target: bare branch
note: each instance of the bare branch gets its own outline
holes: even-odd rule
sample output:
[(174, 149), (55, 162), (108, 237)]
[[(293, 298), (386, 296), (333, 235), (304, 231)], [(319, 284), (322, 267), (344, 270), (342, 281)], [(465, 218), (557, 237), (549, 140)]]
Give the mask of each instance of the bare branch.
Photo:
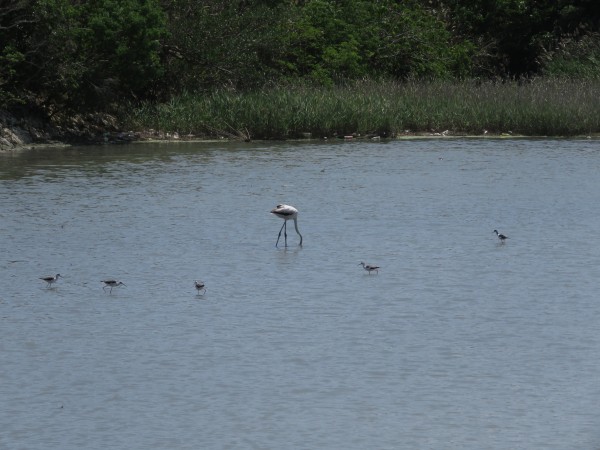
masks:
[(36, 22), (29, 17), (28, 12), (34, 4), (34, 0), (0, 0), (0, 30), (8, 30), (22, 26), (24, 24)]

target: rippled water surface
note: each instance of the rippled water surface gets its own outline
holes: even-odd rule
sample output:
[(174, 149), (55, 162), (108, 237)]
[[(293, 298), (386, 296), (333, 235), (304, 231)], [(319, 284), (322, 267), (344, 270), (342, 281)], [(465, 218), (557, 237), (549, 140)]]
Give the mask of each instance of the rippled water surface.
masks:
[[(0, 447), (8, 449), (480, 449), (599, 449), (600, 443), (600, 141), (588, 140), (439, 140), (381, 142), (212, 144), (193, 143), (47, 149), (0, 157)], [(282, 221), (268, 212), (279, 202), (297, 206), (303, 248), (292, 226), (288, 227), (288, 248), (274, 246)], [(105, 293), (100, 282), (110, 276), (127, 284)], [(39, 277), (58, 273), (64, 276), (49, 290)], [(361, 261), (382, 266), (378, 274), (369, 274), (357, 264)], [(206, 282), (206, 295), (197, 296), (194, 279)], [(494, 228), (510, 237), (505, 244), (498, 243)]]

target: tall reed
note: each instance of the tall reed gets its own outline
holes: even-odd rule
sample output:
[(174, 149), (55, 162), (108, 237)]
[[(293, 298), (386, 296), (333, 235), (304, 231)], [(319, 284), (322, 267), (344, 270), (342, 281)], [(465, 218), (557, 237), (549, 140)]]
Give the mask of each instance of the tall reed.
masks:
[(136, 130), (151, 129), (209, 137), (219, 136), (250, 137), (257, 139), (277, 139), (298, 138), (309, 132), (315, 137), (353, 134), (394, 136), (409, 133), (447, 132), (453, 134), (511, 133), (525, 135), (542, 135), (565, 136), (600, 133), (600, 80), (537, 79), (524, 82), (431, 81), (385, 82), (363, 81), (330, 88), (301, 85), (271, 87), (251, 92), (241, 92), (221, 90), (206, 94), (183, 94), (164, 104), (145, 104), (133, 109), (124, 119), (129, 127)]

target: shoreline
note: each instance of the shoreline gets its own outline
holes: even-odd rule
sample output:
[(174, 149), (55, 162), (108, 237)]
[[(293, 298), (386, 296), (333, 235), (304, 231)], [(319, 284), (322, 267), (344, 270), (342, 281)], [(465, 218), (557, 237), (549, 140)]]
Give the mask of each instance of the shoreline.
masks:
[(595, 139), (600, 137), (600, 107), (596, 97), (600, 84), (598, 80), (558, 79), (550, 78), (537, 80), (527, 84), (465, 81), (409, 82), (364, 82), (332, 87), (276, 86), (245, 92), (216, 91), (211, 93), (183, 94), (172, 97), (168, 103), (141, 103), (137, 105), (114, 105), (111, 112), (79, 112), (66, 109), (48, 110), (33, 104), (0, 110), (0, 153), (44, 146), (85, 145), (114, 145), (136, 142), (220, 141), (224, 142), (279, 141), (367, 140), (456, 138), (533, 139)]
[(176, 132), (157, 131), (152, 129), (141, 131), (119, 131), (113, 126), (102, 131), (98, 126), (82, 123), (76, 128), (67, 129), (32, 118), (16, 118), (3, 111), (0, 115), (0, 154), (13, 153), (36, 149), (68, 147), (78, 145), (117, 145), (141, 143), (224, 142), (283, 142), (370, 141), (404, 140), (423, 139), (594, 139), (600, 139), (600, 133), (570, 136), (550, 135), (529, 136), (510, 132), (473, 134), (454, 133), (449, 131), (412, 132), (408, 130), (390, 137), (373, 134), (354, 134), (318, 137), (313, 137), (311, 133), (304, 133), (304, 138), (286, 139), (246, 139), (233, 135), (200, 136), (189, 134), (183, 135)]
[(533, 136), (502, 133), (503, 134), (483, 134), (479, 135), (427, 133), (414, 133), (399, 135), (393, 137), (383, 138), (376, 136), (353, 136), (326, 138), (272, 139), (274, 140), (261, 139), (244, 141), (240, 139), (211, 137), (176, 137), (154, 138), (143, 137), (137, 138), (123, 138), (131, 133), (112, 133), (110, 137), (102, 136), (97, 139), (81, 141), (77, 139), (73, 140), (53, 140), (22, 143), (18, 142), (4, 145), (0, 139), (0, 154), (18, 153), (32, 150), (64, 148), (76, 146), (113, 146), (150, 143), (159, 144), (184, 144), (200, 142), (204, 143), (241, 142), (300, 142), (304, 143), (323, 142), (369, 142), (403, 140), (408, 141), (412, 140), (441, 139), (455, 140), (460, 139), (515, 139), (580, 140), (600, 140), (600, 134), (592, 135), (561, 136), (557, 135)]

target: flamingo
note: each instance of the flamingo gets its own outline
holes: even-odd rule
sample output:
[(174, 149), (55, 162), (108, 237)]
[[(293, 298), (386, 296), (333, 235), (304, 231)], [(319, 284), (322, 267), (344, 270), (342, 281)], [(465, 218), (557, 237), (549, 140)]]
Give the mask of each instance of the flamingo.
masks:
[(496, 234), (501, 243), (504, 243), (507, 238), (508, 240), (508, 236), (499, 233), (498, 230), (497, 230), (492, 231)]
[(359, 264), (360, 265), (364, 266), (363, 267), (369, 274), (370, 276), (371, 271), (375, 271), (378, 275), (378, 268), (379, 270), (380, 266), (378, 266), (366, 264), (365, 263), (361, 261)]
[(195, 281), (194, 283), (195, 287), (198, 292), (198, 295), (200, 295), (200, 291), (204, 290), (204, 294), (206, 292), (205, 283), (201, 281)]
[(276, 248), (277, 247), (282, 231), (284, 231), (284, 235), (285, 245), (287, 248), (287, 220), (293, 220), (296, 232), (300, 237), (300, 241), (299, 246), (302, 246), (303, 239), (298, 229), (297, 221), (298, 211), (295, 207), (289, 205), (283, 204), (279, 204), (272, 210), (270, 212), (280, 218), (284, 220), (284, 222), (280, 230), (276, 244)]
[(110, 289), (109, 293), (112, 293), (112, 289), (115, 287), (121, 286), (121, 285), (125, 286), (125, 284), (123, 282), (110, 279), (108, 280), (104, 280), (100, 281), (102, 282), (106, 285), (102, 287), (104, 291), (107, 287), (110, 287)]
[(54, 276), (40, 277), (40, 279), (46, 282), (47, 282), (47, 287), (50, 288), (52, 284), (56, 282), (61, 276), (60, 274), (57, 274)]

